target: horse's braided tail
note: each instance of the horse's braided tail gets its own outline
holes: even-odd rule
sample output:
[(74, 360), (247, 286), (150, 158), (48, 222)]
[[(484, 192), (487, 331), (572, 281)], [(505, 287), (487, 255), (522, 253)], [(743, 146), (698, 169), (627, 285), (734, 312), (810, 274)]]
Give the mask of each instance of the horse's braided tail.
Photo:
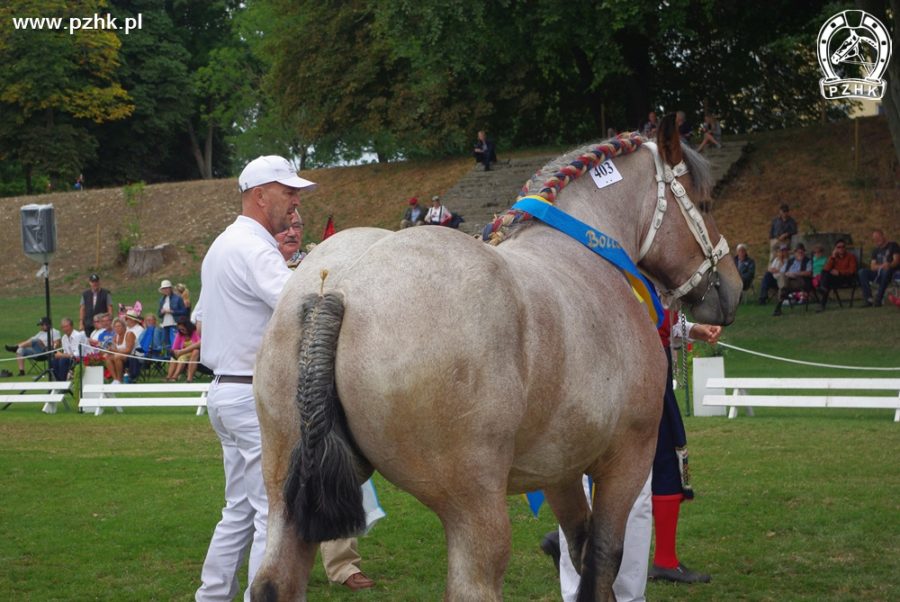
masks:
[(335, 353), (344, 310), (341, 295), (329, 293), (324, 295), (310, 294), (303, 302), (300, 315), (302, 331), (300, 343), (299, 378), (297, 394), (301, 423), (300, 438), (291, 455), (289, 471), (284, 487), (287, 516), (294, 524), (300, 537), (309, 542), (317, 542), (349, 537), (363, 532), (365, 521), (356, 454), (349, 439), (346, 421), (335, 387)]

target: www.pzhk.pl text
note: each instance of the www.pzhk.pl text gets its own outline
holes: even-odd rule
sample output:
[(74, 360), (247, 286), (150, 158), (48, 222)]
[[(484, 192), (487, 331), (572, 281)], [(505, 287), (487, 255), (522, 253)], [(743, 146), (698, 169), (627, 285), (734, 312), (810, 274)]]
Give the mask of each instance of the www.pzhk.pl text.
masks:
[(108, 14), (97, 14), (87, 17), (71, 17), (67, 19), (60, 17), (12, 17), (13, 25), (16, 30), (60, 30), (67, 29), (70, 35), (78, 31), (91, 31), (102, 30), (123, 31), (127, 36), (131, 31), (142, 29), (142, 14), (122, 19), (121, 27), (119, 23), (120, 19)]

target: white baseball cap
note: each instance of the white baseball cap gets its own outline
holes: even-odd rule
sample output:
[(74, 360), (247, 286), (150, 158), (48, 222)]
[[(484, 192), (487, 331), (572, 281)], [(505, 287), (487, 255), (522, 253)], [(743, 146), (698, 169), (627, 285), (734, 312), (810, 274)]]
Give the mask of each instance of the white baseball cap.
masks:
[(242, 193), (254, 187), (273, 182), (277, 182), (289, 187), (299, 189), (313, 187), (315, 183), (299, 177), (288, 160), (280, 156), (272, 155), (268, 156), (261, 156), (247, 164), (239, 176), (239, 188)]

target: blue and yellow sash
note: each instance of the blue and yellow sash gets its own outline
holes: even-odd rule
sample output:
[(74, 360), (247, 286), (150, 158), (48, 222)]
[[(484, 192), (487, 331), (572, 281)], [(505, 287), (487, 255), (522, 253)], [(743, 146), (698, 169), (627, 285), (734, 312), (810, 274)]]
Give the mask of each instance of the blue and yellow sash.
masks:
[(535, 196), (527, 196), (520, 199), (513, 205), (511, 209), (524, 211), (548, 225), (578, 241), (617, 267), (627, 279), (631, 287), (646, 307), (651, 319), (658, 329), (662, 324), (663, 310), (654, 286), (639, 270), (617, 241), (557, 208), (541, 197)]

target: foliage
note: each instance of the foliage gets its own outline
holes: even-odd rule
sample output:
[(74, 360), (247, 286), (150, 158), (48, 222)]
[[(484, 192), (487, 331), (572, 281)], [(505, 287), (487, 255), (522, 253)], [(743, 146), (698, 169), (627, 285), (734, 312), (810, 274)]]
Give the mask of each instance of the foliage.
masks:
[(182, 136), (191, 113), (191, 105), (185, 102), (185, 94), (191, 89), (187, 63), (191, 59), (163, 4), (155, 0), (113, 0), (108, 8), (110, 13), (121, 19), (142, 14), (142, 28), (121, 36), (119, 80), (134, 102), (135, 110), (129, 119), (95, 126), (93, 132), (98, 141), (97, 156), (85, 169), (86, 178), (93, 186), (143, 180), (154, 181), (180, 177), (187, 178), (195, 175), (183, 167), (187, 154)]
[(143, 195), (145, 187), (145, 182), (139, 182), (128, 185), (123, 188), (123, 196), (126, 207), (126, 233), (120, 237), (117, 243), (118, 257), (118, 262), (121, 263), (128, 260), (130, 250), (140, 242), (141, 230), (141, 218), (143, 210)]
[(50, 15), (62, 17), (66, 23), (69, 17), (101, 12), (102, 1), (94, 0), (83, 2), (76, 6), (60, 0), (24, 0), (0, 7), (0, 61), (4, 66), (0, 76), (0, 157), (17, 162), (22, 168), (28, 192), (32, 190), (32, 176), (46, 173), (52, 178), (71, 182), (94, 152), (96, 143), (88, 130), (88, 122), (99, 123), (124, 119), (132, 113), (134, 106), (117, 79), (120, 42), (114, 32), (103, 30), (84, 31), (72, 36), (65, 30), (15, 29), (12, 17), (43, 16)]

